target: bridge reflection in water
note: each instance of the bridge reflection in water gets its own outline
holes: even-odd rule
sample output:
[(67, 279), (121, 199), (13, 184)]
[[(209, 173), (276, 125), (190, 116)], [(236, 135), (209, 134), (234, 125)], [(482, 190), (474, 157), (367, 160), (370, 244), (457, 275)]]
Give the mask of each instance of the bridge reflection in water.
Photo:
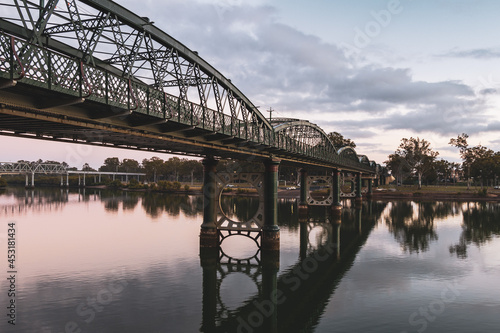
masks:
[[(377, 222), (387, 203), (367, 201), (360, 205), (353, 205), (349, 208), (345, 208), (340, 216), (329, 208), (317, 207), (309, 210), (308, 215), (299, 218), (300, 238), (300, 256), (293, 265), (280, 272), (279, 252), (271, 251), (258, 251), (253, 258), (240, 259), (228, 257), (224, 251), (224, 244), (218, 249), (211, 248), (201, 249), (200, 259), (203, 270), (203, 313), (200, 332), (310, 332), (318, 322), (330, 298), (342, 278), (352, 265), (359, 251)], [(247, 275), (256, 285), (258, 292), (244, 301), (235, 310), (228, 310), (221, 293), (221, 282), (230, 274), (235, 273)]]

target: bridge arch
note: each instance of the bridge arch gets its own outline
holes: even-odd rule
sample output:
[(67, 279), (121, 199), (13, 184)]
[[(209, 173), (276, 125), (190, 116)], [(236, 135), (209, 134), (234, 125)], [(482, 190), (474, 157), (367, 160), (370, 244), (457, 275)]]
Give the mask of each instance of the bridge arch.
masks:
[(344, 146), (344, 147), (339, 148), (337, 152), (339, 156), (343, 157), (356, 162), (358, 163), (362, 162), (361, 161), (354, 148), (349, 146)]
[(336, 149), (326, 133), (318, 126), (306, 120), (287, 118), (277, 118), (272, 121), (273, 128), (280, 144), (282, 144), (287, 148), (303, 150), (316, 151), (321, 154), (329, 154), (331, 159), (337, 155)]
[[(18, 4), (18, 11), (9, 4), (0, 4), (0, 8), (5, 15), (0, 20), (2, 30), (24, 40), (29, 44), (38, 45), (62, 55), (49, 60), (46, 52), (22, 45), (18, 46), (20, 65), (24, 62), (37, 62), (37, 68), (26, 68), (25, 78), (42, 80), (41, 76), (50, 76), (57, 81), (51, 85), (62, 84), (66, 77), (80, 76), (84, 84), (84, 97), (100, 103), (106, 97), (106, 103), (111, 96), (104, 96), (104, 81), (109, 81), (116, 89), (124, 92), (111, 101), (114, 106), (124, 106), (135, 111), (153, 115), (170, 114), (170, 118), (184, 109), (194, 110), (196, 121), (207, 117), (207, 109), (236, 118), (257, 127), (272, 130), (270, 123), (250, 100), (228, 79), (203, 59), (198, 54), (155, 26), (149, 18), (140, 16), (110, 0), (69, 0), (65, 1), (50, 0), (43, 2), (33, 2), (28, 5)], [(50, 73), (54, 63), (62, 64), (63, 71)], [(220, 128), (227, 121), (222, 117), (216, 120)], [(79, 60), (64, 64), (66, 57)], [(75, 82), (66, 82), (65, 84), (75, 86)], [(113, 74), (109, 79), (105, 73)]]

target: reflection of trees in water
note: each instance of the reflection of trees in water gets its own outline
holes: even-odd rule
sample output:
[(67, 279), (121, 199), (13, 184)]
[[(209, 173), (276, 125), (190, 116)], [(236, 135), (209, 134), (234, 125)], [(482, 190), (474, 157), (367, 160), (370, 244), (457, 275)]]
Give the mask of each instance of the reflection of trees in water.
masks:
[(123, 210), (134, 210), (138, 203), (140, 194), (136, 192), (129, 192), (131, 193), (126, 192), (125, 196), (123, 199)]
[(107, 199), (102, 199), (106, 201), (104, 201), (104, 206), (106, 211), (117, 212), (119, 209), (119, 199), (117, 198), (109, 198)]
[(173, 216), (178, 216), (181, 212), (188, 216), (194, 216), (203, 212), (203, 198), (200, 196), (194, 196), (170, 194), (158, 193), (145, 193), (143, 198), (142, 205), (147, 214), (153, 217), (157, 217), (165, 212)]
[(393, 233), (395, 238), (400, 244), (404, 251), (413, 252), (422, 252), (428, 250), (430, 242), (438, 239), (434, 225), (434, 218), (444, 218), (448, 216), (458, 214), (459, 210), (457, 203), (449, 202), (420, 202), (396, 201), (391, 204), (391, 207), (385, 219), (385, 221), (391, 233)]
[(462, 232), (458, 243), (449, 247), (450, 253), (456, 253), (457, 257), (462, 258), (467, 258), (467, 246), (472, 243), (479, 247), (490, 241), (496, 236), (500, 235), (500, 205), (497, 203), (467, 203), (467, 208), (463, 212), (463, 217)]
[(259, 206), (259, 198), (257, 197), (230, 196), (223, 195), (220, 200), (220, 204), (223, 212), (229, 218), (237, 221), (244, 222), (250, 220), (255, 214), (258, 210)]

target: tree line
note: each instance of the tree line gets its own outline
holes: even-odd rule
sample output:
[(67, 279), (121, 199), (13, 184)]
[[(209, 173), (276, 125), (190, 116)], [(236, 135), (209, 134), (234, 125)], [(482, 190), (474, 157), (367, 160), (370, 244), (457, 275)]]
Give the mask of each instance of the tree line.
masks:
[(430, 147), (430, 142), (424, 139), (410, 137), (402, 139), (400, 145), (394, 153), (389, 155), (388, 159), (384, 162), (398, 184), (417, 182), (419, 189), (422, 185), (422, 182), (429, 183), (435, 183), (446, 182), (461, 180), (466, 182), (469, 188), (472, 181), (481, 185), (497, 185), (500, 172), (500, 152), (495, 152), (482, 145), (470, 146), (467, 140), (469, 136), (463, 133), (455, 138), (450, 139), (449, 144), (454, 147), (458, 148), (463, 163), (450, 162), (443, 159), (437, 159), (439, 153)]

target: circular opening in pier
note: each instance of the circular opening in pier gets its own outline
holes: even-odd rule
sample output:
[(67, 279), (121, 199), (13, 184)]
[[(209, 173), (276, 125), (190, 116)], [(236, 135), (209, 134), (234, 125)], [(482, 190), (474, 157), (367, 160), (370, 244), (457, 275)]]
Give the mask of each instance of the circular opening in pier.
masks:
[(239, 260), (243, 260), (253, 258), (257, 253), (259, 249), (255, 241), (248, 237), (240, 235), (236, 235), (225, 238), (221, 244), (221, 249), (226, 256), (232, 259)]
[(330, 196), (331, 190), (330, 185), (324, 180), (320, 179), (313, 181), (309, 188), (310, 195), (314, 200), (321, 201), (325, 200)]
[(340, 189), (340, 191), (343, 193), (348, 194), (353, 193), (355, 190), (355, 185), (354, 181), (350, 180), (346, 180), (341, 184)]
[(223, 214), (229, 219), (235, 222), (246, 222), (253, 218), (259, 209), (259, 194), (256, 188), (251, 184), (245, 181), (235, 180), (235, 181), (227, 184), (222, 190), (220, 200), (220, 206)]

